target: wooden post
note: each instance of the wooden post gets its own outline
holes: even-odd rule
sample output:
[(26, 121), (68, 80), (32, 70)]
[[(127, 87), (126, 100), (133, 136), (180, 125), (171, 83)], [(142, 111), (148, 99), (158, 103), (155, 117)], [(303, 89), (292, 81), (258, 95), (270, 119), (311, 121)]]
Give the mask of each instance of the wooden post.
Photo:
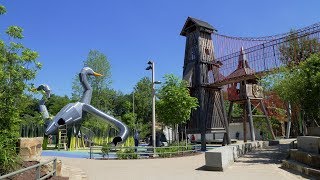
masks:
[(246, 121), (247, 123), (247, 112), (246, 105), (248, 104), (244, 103), (243, 106), (243, 138), (244, 142), (247, 142), (247, 128), (246, 123), (247, 125)]
[(229, 106), (228, 115), (228, 122), (230, 123), (232, 119), (233, 106), (234, 102), (232, 101), (231, 101)]
[(266, 118), (267, 124), (270, 132), (272, 136), (272, 139), (275, 140), (276, 138), (274, 132), (273, 132), (271, 123), (268, 117), (268, 115), (265, 107), (262, 101), (263, 100), (260, 100), (260, 104), (263, 112)]
[(290, 102), (288, 102), (287, 111), (288, 121), (286, 131), (286, 139), (289, 139), (290, 137), (291, 122), (291, 106)]
[(221, 108), (223, 112), (223, 118), (225, 122), (224, 121), (226, 133), (225, 134), (226, 138), (226, 142), (227, 144), (231, 144), (231, 141), (229, 133), (229, 124), (228, 119), (226, 114), (226, 110), (225, 109), (223, 95), (222, 90), (221, 88), (219, 92), (220, 94), (220, 98)]
[(203, 87), (200, 87), (199, 90), (200, 96), (199, 101), (200, 99), (199, 104), (200, 104), (199, 111), (200, 114), (199, 114), (201, 125), (200, 124), (201, 138), (201, 151), (206, 151), (206, 119), (204, 107), (204, 97), (205, 91)]
[(249, 122), (251, 137), (251, 141), (255, 141), (255, 135), (253, 121), (252, 111), (251, 107), (251, 103), (249, 98), (247, 98), (247, 106), (248, 112)]

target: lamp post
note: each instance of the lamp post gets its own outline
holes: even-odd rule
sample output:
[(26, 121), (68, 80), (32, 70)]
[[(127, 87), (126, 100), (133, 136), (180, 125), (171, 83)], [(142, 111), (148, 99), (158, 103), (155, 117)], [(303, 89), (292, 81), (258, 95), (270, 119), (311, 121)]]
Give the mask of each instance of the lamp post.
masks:
[(156, 153), (156, 138), (155, 121), (155, 98), (156, 100), (155, 93), (155, 84), (159, 84), (162, 82), (158, 81), (155, 81), (155, 69), (154, 62), (150, 61), (146, 64), (150, 65), (145, 69), (148, 70), (152, 70), (152, 138), (154, 153), (154, 157)]

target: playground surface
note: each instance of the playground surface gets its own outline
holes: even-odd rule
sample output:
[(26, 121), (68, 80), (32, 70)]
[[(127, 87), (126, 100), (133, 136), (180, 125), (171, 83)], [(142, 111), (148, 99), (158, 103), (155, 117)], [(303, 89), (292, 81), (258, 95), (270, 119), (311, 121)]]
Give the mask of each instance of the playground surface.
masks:
[(168, 179), (211, 179), (215, 178), (222, 179), (243, 179), (247, 180), (260, 178), (258, 180), (269, 179), (285, 179), (289, 180), (302, 179), (306, 179), (306, 178), (280, 168), (282, 159), (284, 159), (286, 155), (285, 151), (286, 147), (281, 144), (277, 146), (272, 146), (260, 151), (251, 152), (238, 159), (236, 162), (223, 172), (201, 170), (205, 162), (204, 153), (199, 155), (176, 158), (152, 159), (126, 160), (101, 160), (79, 159), (61, 157), (63, 165), (79, 168), (87, 175), (88, 179), (92, 179), (96, 180), (101, 179), (115, 179), (119, 180), (124, 179), (157, 179), (161, 180)]

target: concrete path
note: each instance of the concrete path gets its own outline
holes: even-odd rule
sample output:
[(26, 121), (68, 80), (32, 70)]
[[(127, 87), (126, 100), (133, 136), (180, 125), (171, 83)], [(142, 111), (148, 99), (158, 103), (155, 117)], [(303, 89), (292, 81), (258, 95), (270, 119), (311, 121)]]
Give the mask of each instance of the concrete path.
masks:
[(306, 179), (303, 177), (289, 172), (280, 168), (281, 159), (285, 158), (284, 146), (281, 145), (277, 146), (273, 146), (261, 151), (252, 152), (242, 157), (225, 171), (224, 172), (204, 171), (200, 169), (204, 164), (204, 154), (193, 156), (176, 158), (156, 159), (124, 160), (99, 160), (81, 159), (61, 158), (63, 165), (65, 165), (80, 168), (87, 174), (88, 179), (92, 180), (105, 179), (126, 180), (130, 179), (149, 180), (168, 180), (172, 179), (177, 180), (181, 179), (186, 180), (224, 179), (251, 180), (261, 180), (265, 179), (267, 180), (274, 179), (272, 180), (285, 179), (289, 180), (302, 179)]
[(65, 164), (63, 164), (62, 168), (61, 173), (63, 177), (69, 177), (69, 180), (87, 180), (88, 178), (85, 172), (80, 168), (73, 166), (69, 166)]

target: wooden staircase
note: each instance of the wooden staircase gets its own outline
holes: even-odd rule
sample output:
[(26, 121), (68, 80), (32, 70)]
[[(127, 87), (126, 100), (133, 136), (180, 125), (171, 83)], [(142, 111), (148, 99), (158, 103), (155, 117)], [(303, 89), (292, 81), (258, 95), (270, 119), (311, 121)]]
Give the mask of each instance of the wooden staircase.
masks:
[(59, 137), (58, 150), (62, 149), (66, 150), (68, 149), (67, 146), (68, 141), (67, 134), (67, 125), (63, 125), (59, 127)]

